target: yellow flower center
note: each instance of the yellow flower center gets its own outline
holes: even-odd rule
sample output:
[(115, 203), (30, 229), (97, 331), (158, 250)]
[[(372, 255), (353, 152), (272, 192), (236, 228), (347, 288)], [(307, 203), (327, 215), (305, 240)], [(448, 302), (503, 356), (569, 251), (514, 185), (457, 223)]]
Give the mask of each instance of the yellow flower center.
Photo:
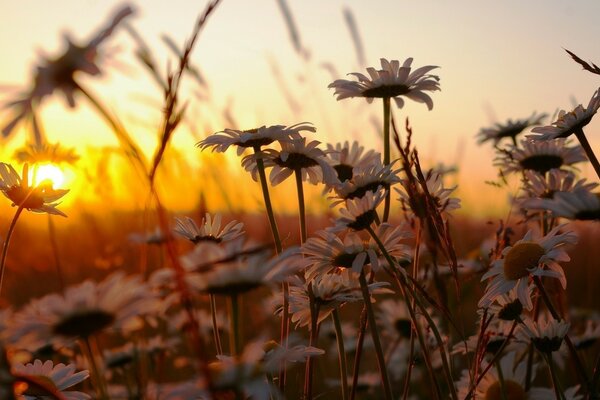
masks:
[(545, 254), (544, 248), (538, 244), (533, 242), (525, 242), (517, 244), (509, 250), (504, 259), (504, 275), (509, 280), (516, 280), (528, 275), (528, 269), (537, 266), (541, 257)]
[(502, 387), (499, 381), (492, 384), (487, 390), (485, 394), (484, 400), (501, 400), (505, 398), (513, 400), (526, 400), (527, 396), (526, 392), (520, 384), (511, 380), (505, 380), (504, 383), (505, 396), (503, 396), (502, 391)]

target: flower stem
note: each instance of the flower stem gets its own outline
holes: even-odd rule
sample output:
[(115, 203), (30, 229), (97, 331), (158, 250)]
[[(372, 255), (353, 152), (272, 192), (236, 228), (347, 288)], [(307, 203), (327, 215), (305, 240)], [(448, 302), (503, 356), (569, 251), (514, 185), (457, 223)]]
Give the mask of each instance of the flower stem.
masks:
[(574, 132), (584, 150), (598, 177), (600, 178), (600, 163), (597, 158), (587, 139), (584, 132), (582, 128), (579, 128)]
[(99, 399), (105, 400), (109, 399), (106, 386), (106, 383), (102, 372), (99, 368), (97, 362), (96, 355), (91, 344), (91, 338), (88, 336), (81, 338), (82, 350), (90, 365), (91, 372)]
[(53, 254), (59, 283), (61, 292), (64, 292), (65, 286), (60, 259), (57, 240), (56, 239), (56, 232), (53, 221), (52, 222), (52, 218), (48, 213), (47, 217), (50, 242)]
[(230, 330), (229, 334), (230, 346), (230, 354), (233, 356), (238, 356), (241, 352), (241, 334), (239, 320), (239, 298), (237, 293), (234, 293), (229, 296), (230, 316)]
[[(577, 372), (579, 376), (586, 388), (588, 393), (591, 393), (593, 389), (582, 362), (573, 343), (567, 333), (564, 338), (564, 340), (568, 347)], [(558, 313), (553, 305), (545, 288), (539, 276), (533, 276), (533, 280), (549, 312), (551, 313), (552, 317), (558, 321), (562, 320), (561, 316)]]
[(503, 373), (500, 362), (501, 361), (497, 360), (495, 362), (496, 369), (498, 374), (499, 384), (500, 382), (502, 400), (508, 400), (507, 397), (507, 389), (506, 387), (504, 378)]
[(363, 299), (365, 303), (367, 314), (368, 322), (376, 353), (377, 359), (385, 396), (386, 400), (391, 400), (393, 397), (384, 356), (378, 332), (374, 313), (371, 302), (371, 298), (367, 282), (365, 276), (364, 271), (361, 271), (359, 278)]
[(338, 349), (338, 356), (340, 371), (340, 375), (342, 396), (341, 399), (346, 400), (348, 399), (348, 390), (347, 373), (346, 356), (344, 346), (344, 342), (342, 328), (340, 320), (338, 308), (335, 308), (332, 313), (332, 319), (334, 324), (336, 336), (337, 345)]
[[(384, 113), (383, 120), (384, 151), (383, 160), (384, 165), (389, 165), (391, 161), (390, 136), (390, 128), (391, 106), (390, 108), (391, 99), (388, 97), (384, 97), (383, 100), (383, 115)], [(386, 195), (384, 204), (383, 223), (388, 221), (391, 203), (391, 193), (389, 190)]]
[[(309, 341), (309, 346), (313, 347), (317, 347), (319, 325), (318, 321), (319, 311), (319, 304), (315, 302), (311, 283), (308, 288), (310, 301), (309, 305), (311, 312), (310, 334)], [(314, 357), (308, 357), (306, 363), (305, 371), (304, 394), (303, 399), (308, 400), (312, 400), (313, 377), (314, 365)]]
[(23, 206), (21, 204), (17, 209), (9, 227), (3, 247), (2, 252), (2, 257), (0, 261), (0, 293), (1, 293), (5, 268), (6, 259), (11, 238), (18, 219), (21, 214), (23, 210)]
[(366, 330), (367, 325), (366, 306), (364, 306), (360, 316), (359, 329), (356, 347), (355, 357), (353, 367), (352, 386), (351, 384), (350, 400), (354, 400), (358, 383), (358, 378), (360, 367), (360, 362), (362, 358), (362, 352)]
[(215, 295), (211, 294), (209, 296), (211, 315), (212, 324), (213, 332), (213, 337), (215, 342), (216, 350), (218, 355), (223, 355), (222, 344), (220, 338), (218, 323), (217, 318), (217, 311), (216, 300)]
[(555, 392), (556, 400), (565, 400), (564, 394), (562, 391), (555, 368), (551, 353), (546, 353), (544, 355), (549, 368), (552, 380), (553, 387)]
[(301, 244), (303, 244), (307, 239), (306, 214), (305, 209), (304, 195), (302, 179), (302, 173), (301, 169), (297, 169), (294, 171), (297, 190), (298, 201), (299, 211), (299, 220), (300, 228)]

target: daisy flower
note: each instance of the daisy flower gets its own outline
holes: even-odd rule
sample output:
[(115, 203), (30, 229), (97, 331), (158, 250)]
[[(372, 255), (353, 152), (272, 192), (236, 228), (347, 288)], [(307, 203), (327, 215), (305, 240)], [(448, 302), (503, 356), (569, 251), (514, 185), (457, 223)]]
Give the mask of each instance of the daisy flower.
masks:
[(572, 220), (600, 220), (600, 194), (591, 191), (582, 187), (569, 192), (561, 192), (555, 193), (553, 197), (549, 199), (544, 198), (540, 199), (534, 199), (528, 200), (525, 204), (530, 210), (547, 210), (551, 211), (554, 217), (560, 217)]
[(543, 175), (553, 169), (560, 169), (565, 167), (569, 167), (576, 163), (587, 161), (585, 154), (582, 147), (577, 145), (568, 148), (566, 139), (557, 139), (550, 141), (544, 141), (522, 140), (519, 146), (511, 146), (504, 150), (500, 150), (499, 156), (494, 161), (494, 165), (500, 167), (505, 174), (530, 170)]
[(214, 218), (208, 213), (206, 213), (199, 228), (194, 220), (188, 217), (184, 219), (176, 218), (176, 228), (173, 230), (193, 243), (197, 244), (202, 241), (212, 241), (218, 243), (224, 241), (229, 241), (243, 235), (244, 224), (235, 220), (230, 222), (221, 229), (221, 214), (216, 214)]
[(350, 73), (359, 80), (357, 81), (341, 79), (336, 80), (327, 87), (334, 89), (338, 100), (355, 97), (364, 97), (368, 102), (372, 102), (373, 98), (393, 98), (398, 108), (402, 108), (405, 100), (400, 96), (404, 96), (417, 102), (426, 104), (430, 111), (433, 107), (433, 102), (431, 98), (426, 92), (440, 90), (438, 76), (427, 74), (438, 66), (425, 66), (411, 71), (412, 58), (407, 58), (401, 66), (398, 60), (389, 60), (381, 58), (381, 71), (371, 67), (367, 68), (368, 77), (361, 73)]
[(17, 160), (22, 163), (38, 164), (43, 163), (48, 163), (59, 164), (63, 163), (68, 164), (74, 164), (79, 158), (74, 148), (65, 148), (59, 143), (52, 144), (45, 142), (41, 143), (27, 144), (15, 152), (14, 157)]
[(573, 110), (569, 112), (562, 110), (559, 111), (558, 118), (551, 125), (542, 127), (537, 127), (531, 130), (536, 135), (528, 135), (528, 138), (536, 140), (549, 140), (559, 138), (565, 138), (586, 126), (590, 122), (600, 106), (600, 89), (595, 91), (586, 109), (580, 104)]
[(335, 170), (329, 164), (325, 156), (325, 152), (317, 147), (321, 143), (318, 141), (313, 141), (306, 143), (305, 137), (291, 142), (281, 142), (281, 150), (270, 149), (266, 149), (259, 153), (252, 154), (245, 157), (242, 161), (242, 165), (251, 175), (254, 180), (258, 182), (258, 167), (256, 161), (257, 157), (263, 159), (265, 168), (272, 167), (269, 178), (272, 185), (274, 186), (282, 182), (297, 171), (301, 174), (303, 182), (307, 180), (313, 184), (334, 182), (337, 179)]
[[(65, 365), (61, 363), (54, 365), (51, 360), (43, 362), (40, 360), (36, 360), (32, 363), (25, 364), (17, 363), (13, 365), (14, 372), (20, 375), (29, 376), (42, 380), (45, 384), (49, 385), (63, 395), (67, 400), (81, 400), (90, 399), (92, 397), (82, 392), (65, 390), (83, 381), (89, 377), (89, 372), (85, 370), (75, 373), (76, 368), (74, 364)], [(47, 398), (34, 388), (29, 388), (20, 393), (19, 399), (34, 400), (42, 398)]]
[(394, 340), (398, 338), (403, 338), (407, 339), (411, 337), (412, 321), (407, 307), (403, 300), (388, 300), (390, 299), (382, 301), (379, 305), (379, 310), (377, 313), (377, 320), (382, 329), (382, 334)]
[[(451, 197), (450, 196), (457, 187), (448, 188), (444, 187), (443, 176), (435, 171), (431, 170), (427, 173), (425, 182), (427, 191), (439, 213), (441, 214), (448, 213), (453, 210), (460, 208), (460, 199)], [(430, 213), (426, 194), (420, 184), (415, 188), (410, 187), (410, 183), (408, 179), (402, 180), (402, 189), (394, 188), (399, 195), (399, 200), (404, 211), (409, 211), (418, 218), (426, 218)]]
[(52, 95), (56, 90), (61, 91), (70, 107), (75, 107), (75, 94), (80, 88), (76, 78), (80, 74), (95, 76), (102, 74), (97, 62), (100, 46), (112, 33), (122, 21), (133, 13), (132, 9), (127, 6), (120, 10), (109, 24), (91, 40), (85, 45), (75, 44), (70, 38), (66, 37), (66, 48), (62, 54), (55, 58), (44, 57), (36, 68), (31, 88), (19, 98), (8, 103), (7, 106), (14, 109), (14, 115), (2, 132), (5, 137), (9, 136), (17, 124), (32, 114), (35, 106), (42, 102), (47, 96)]
[(328, 144), (326, 154), (328, 162), (335, 170), (340, 183), (351, 180), (355, 174), (354, 169), (365, 169), (376, 162), (380, 161), (380, 154), (371, 149), (365, 153), (365, 148), (356, 141), (353, 141), (351, 145), (347, 140), (343, 143), (338, 143), (334, 145)]
[(287, 127), (283, 125), (263, 126), (253, 129), (245, 130), (225, 129), (225, 130), (214, 134), (195, 144), (203, 150), (211, 147), (213, 151), (220, 152), (224, 152), (231, 146), (237, 146), (237, 156), (242, 154), (246, 148), (260, 148), (271, 144), (276, 141), (285, 142), (301, 138), (300, 132), (306, 131), (315, 132), (316, 130), (311, 124), (306, 122)]
[(505, 248), (502, 252), (503, 258), (497, 260), (493, 263), (492, 268), (483, 275), (481, 281), (493, 278), (488, 284), (484, 295), (479, 302), (479, 307), (488, 307), (499, 296), (508, 292), (514, 288), (516, 288), (518, 298), (526, 309), (530, 310), (533, 308), (529, 288), (529, 276), (546, 276), (558, 279), (563, 287), (566, 288), (566, 278), (559, 262), (570, 261), (569, 255), (563, 250), (563, 245), (576, 243), (578, 237), (574, 232), (558, 233), (563, 227), (562, 225), (555, 228), (542, 238), (534, 239), (531, 231), (527, 232), (524, 237), (513, 245)]
[(564, 337), (566, 336), (571, 325), (563, 320), (559, 321), (553, 318), (539, 318), (537, 322), (530, 318), (527, 318), (521, 326), (522, 331), (532, 342), (537, 349), (543, 353), (551, 353), (559, 350), (563, 342)]
[(99, 283), (88, 280), (78, 285), (67, 288), (63, 295), (51, 294), (32, 301), (22, 309), (15, 313), (10, 330), (11, 338), (21, 338), (35, 348), (52, 341), (58, 344), (65, 344), (60, 338), (85, 338), (111, 327), (125, 333), (138, 329), (141, 325), (143, 316), (153, 314), (159, 307), (158, 300), (151, 294), (147, 285), (142, 282), (140, 276), (126, 276), (122, 271), (111, 275)]
[(369, 228), (378, 218), (376, 209), (385, 198), (387, 191), (379, 189), (376, 191), (367, 191), (363, 197), (359, 198), (349, 199), (345, 201), (345, 207), (340, 209), (340, 215), (335, 222), (335, 226), (327, 228), (334, 232), (349, 229), (355, 231), (359, 231)]
[(574, 345), (578, 350), (587, 349), (597, 343), (600, 338), (600, 321), (596, 320), (588, 319), (585, 322), (585, 330), (577, 335), (571, 336)]
[(505, 124), (495, 123), (492, 127), (486, 128), (482, 128), (477, 135), (478, 143), (481, 144), (487, 141), (493, 141), (496, 146), (503, 138), (511, 138), (514, 144), (516, 141), (516, 137), (524, 131), (528, 127), (540, 124), (543, 119), (548, 115), (546, 114), (537, 115), (534, 112), (530, 117), (516, 120), (508, 119)]
[(523, 186), (526, 195), (517, 199), (520, 202), (524, 202), (523, 207), (527, 207), (526, 199), (552, 199), (557, 192), (570, 192), (581, 189), (590, 191), (599, 185), (596, 183), (588, 182), (584, 179), (576, 180), (576, 176), (570, 171), (566, 171), (554, 169), (549, 171), (546, 175), (542, 175), (533, 171), (525, 171), (524, 175)]
[(380, 187), (387, 190), (393, 185), (402, 181), (398, 176), (401, 169), (393, 169), (394, 162), (384, 166), (378, 157), (374, 162), (362, 168), (354, 168), (352, 179), (340, 183), (332, 186), (335, 191), (335, 197), (330, 197), (333, 201), (332, 205), (336, 205), (342, 203), (346, 200), (351, 199), (362, 198), (368, 191), (375, 192)]
[[(290, 311), (292, 314), (292, 321), (299, 326), (305, 326), (309, 325), (311, 318), (308, 289), (310, 283), (315, 302), (319, 307), (318, 323), (320, 323), (328, 317), (332, 313), (334, 309), (341, 307), (347, 303), (361, 301), (363, 300), (357, 273), (347, 269), (337, 269), (332, 272), (320, 275), (304, 283), (297, 279), (294, 285), (290, 285)], [(382, 288), (389, 285), (387, 282), (375, 282), (368, 285), (371, 294), (379, 294), (389, 292)]]
[(53, 189), (51, 184), (42, 183), (35, 187), (29, 185), (28, 163), (23, 165), (22, 175), (20, 176), (10, 164), (0, 163), (0, 190), (7, 198), (13, 202), (12, 206), (20, 206), (33, 212), (58, 215), (66, 217), (66, 214), (56, 208), (60, 203), (56, 202), (65, 195), (70, 190), (57, 189)]

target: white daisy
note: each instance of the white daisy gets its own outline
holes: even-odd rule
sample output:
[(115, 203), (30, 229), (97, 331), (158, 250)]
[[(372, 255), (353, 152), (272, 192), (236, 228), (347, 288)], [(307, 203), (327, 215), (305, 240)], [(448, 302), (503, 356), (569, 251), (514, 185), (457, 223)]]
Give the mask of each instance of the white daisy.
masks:
[(564, 337), (567, 335), (571, 324), (563, 320), (557, 321), (555, 318), (540, 318), (536, 321), (530, 318), (525, 319), (523, 325), (519, 325), (525, 335), (530, 338), (535, 347), (542, 353), (551, 353), (559, 350), (563, 342)]
[(246, 148), (260, 148), (276, 141), (285, 142), (301, 138), (300, 132), (305, 131), (314, 132), (317, 130), (309, 123), (300, 123), (287, 127), (283, 125), (263, 126), (254, 129), (244, 130), (227, 129), (209, 136), (196, 144), (200, 149), (212, 148), (212, 151), (220, 152), (224, 152), (231, 146), (236, 146), (238, 156), (242, 154)]
[(365, 148), (356, 141), (353, 141), (351, 145), (347, 140), (343, 143), (337, 143), (335, 146), (327, 143), (327, 150), (326, 155), (330, 164), (335, 170), (340, 183), (353, 179), (355, 169), (359, 170), (368, 168), (371, 165), (379, 161), (380, 163), (380, 154), (371, 149), (365, 153)]
[[(92, 397), (82, 392), (65, 390), (83, 381), (89, 377), (89, 372), (85, 370), (75, 373), (76, 368), (74, 364), (65, 365), (61, 363), (54, 365), (51, 360), (43, 362), (40, 360), (36, 360), (32, 363), (25, 364), (17, 363), (13, 365), (14, 372), (19, 375), (30, 376), (42, 380), (45, 384), (49, 385), (63, 395), (67, 400), (80, 400), (91, 399)], [(34, 388), (30, 387), (20, 394), (24, 400), (34, 400), (47, 397)]]
[(281, 142), (281, 150), (270, 149), (266, 149), (259, 153), (248, 155), (242, 161), (242, 165), (247, 171), (251, 173), (253, 179), (258, 182), (258, 170), (256, 161), (257, 157), (263, 159), (265, 168), (272, 167), (270, 174), (270, 182), (274, 186), (282, 182), (297, 171), (301, 173), (303, 182), (307, 180), (312, 184), (325, 183), (330, 183), (336, 181), (337, 179), (335, 170), (329, 164), (325, 156), (325, 152), (317, 147), (321, 143), (318, 141), (312, 141), (306, 144), (306, 138), (288, 142)]
[(552, 212), (553, 216), (565, 218), (572, 220), (600, 220), (600, 194), (582, 187), (575, 189), (571, 192), (556, 192), (552, 198), (530, 199), (524, 205), (531, 210), (548, 210)]
[(595, 91), (586, 108), (580, 104), (573, 110), (569, 112), (560, 109), (557, 120), (553, 122), (550, 126), (537, 127), (531, 130), (536, 135), (528, 135), (528, 138), (536, 140), (549, 140), (559, 138), (565, 138), (586, 126), (591, 120), (600, 106), (600, 89)]
[(202, 241), (213, 241), (217, 243), (224, 241), (229, 241), (243, 235), (244, 224), (234, 220), (230, 222), (221, 229), (221, 214), (216, 214), (213, 219), (209, 213), (206, 213), (199, 228), (194, 220), (188, 217), (184, 219), (176, 218), (176, 227), (173, 231), (186, 238), (193, 243), (197, 244)]
[(512, 289), (516, 288), (518, 298), (526, 309), (531, 310), (533, 306), (528, 288), (530, 276), (546, 276), (559, 279), (564, 289), (566, 285), (566, 278), (559, 262), (570, 261), (569, 255), (563, 250), (563, 245), (576, 243), (578, 237), (574, 232), (558, 233), (563, 227), (562, 225), (555, 228), (542, 238), (534, 239), (531, 231), (527, 232), (524, 237), (513, 245), (505, 248), (502, 252), (503, 258), (496, 260), (493, 264), (491, 269), (482, 276), (481, 281), (493, 278), (488, 284), (484, 295), (479, 302), (479, 307), (488, 307), (499, 296), (508, 292)]
[(359, 80), (356, 81), (341, 79), (336, 80), (327, 87), (335, 89), (337, 100), (354, 97), (364, 97), (369, 103), (374, 98), (393, 98), (398, 108), (402, 108), (404, 104), (403, 96), (420, 103), (425, 103), (430, 111), (433, 107), (433, 100), (424, 92), (440, 90), (439, 83), (439, 77), (435, 75), (429, 75), (428, 72), (439, 67), (435, 66), (427, 66), (421, 67), (411, 72), (412, 58), (406, 59), (401, 67), (398, 60), (389, 61), (382, 57), (381, 62), (382, 70), (377, 70), (371, 67), (367, 68), (368, 77), (360, 73), (350, 73)]
[(577, 145), (568, 148), (566, 139), (558, 139), (550, 141), (521, 140), (520, 146), (509, 146), (507, 149), (499, 151), (499, 155), (494, 161), (494, 165), (500, 167), (504, 174), (525, 171), (534, 171), (543, 175), (554, 169), (563, 169), (571, 166), (576, 163), (587, 161), (585, 154), (582, 147)]
[(27, 163), (23, 165), (22, 175), (20, 176), (10, 164), (0, 163), (0, 190), (7, 198), (13, 202), (12, 206), (20, 206), (33, 212), (53, 214), (66, 217), (66, 214), (56, 208), (60, 203), (56, 202), (65, 195), (70, 190), (53, 189), (51, 184), (42, 183), (35, 187), (29, 185), (28, 167)]
[(576, 180), (576, 176), (573, 172), (554, 169), (549, 171), (546, 175), (541, 175), (533, 171), (525, 171), (524, 175), (523, 186), (526, 195), (516, 199), (525, 207), (527, 207), (526, 200), (531, 199), (540, 198), (552, 199), (557, 192), (571, 192), (580, 189), (585, 189), (589, 191), (598, 186), (598, 183), (588, 182), (584, 179)]
[(537, 115), (534, 112), (530, 117), (516, 120), (508, 119), (505, 124), (495, 123), (491, 128), (482, 128), (477, 135), (479, 144), (492, 140), (495, 145), (504, 138), (511, 138), (515, 144), (516, 142), (516, 137), (524, 131), (528, 127), (540, 124), (543, 119), (548, 115), (546, 114)]
[(380, 187), (387, 190), (393, 185), (402, 181), (398, 176), (401, 169), (393, 169), (394, 163), (389, 164), (384, 166), (378, 157), (372, 163), (360, 168), (354, 168), (352, 179), (343, 182), (332, 186), (335, 191), (335, 196), (329, 198), (333, 200), (332, 205), (336, 205), (342, 203), (346, 200), (360, 198), (364, 196), (368, 191), (375, 192)]
[(340, 208), (340, 217), (337, 218), (333, 227), (327, 228), (333, 231), (342, 231), (348, 229), (359, 231), (369, 228), (378, 218), (376, 209), (385, 198), (387, 191), (380, 188), (376, 191), (367, 191), (363, 197), (350, 199), (345, 200), (345, 207)]

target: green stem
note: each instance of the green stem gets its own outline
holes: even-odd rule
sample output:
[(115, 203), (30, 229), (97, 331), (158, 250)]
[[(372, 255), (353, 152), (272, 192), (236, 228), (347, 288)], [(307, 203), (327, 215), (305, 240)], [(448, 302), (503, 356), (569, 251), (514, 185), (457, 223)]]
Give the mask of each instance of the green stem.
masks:
[[(573, 343), (568, 335), (565, 335), (564, 340), (568, 347), (577, 372), (580, 378), (584, 384), (588, 393), (592, 393), (593, 389), (582, 362)], [(558, 313), (553, 305), (545, 288), (539, 276), (533, 276), (533, 280), (548, 310), (554, 319), (558, 321), (562, 320), (561, 316)]]
[(595, 155), (595, 154), (588, 141), (582, 128), (579, 128), (574, 132), (584, 150), (598, 177), (600, 178), (600, 163)]
[(217, 311), (216, 300), (215, 295), (209, 294), (210, 307), (213, 332), (213, 338), (215, 342), (216, 350), (218, 355), (223, 355), (222, 345), (220, 337), (218, 324), (217, 317)]
[(8, 250), (10, 243), (11, 238), (16, 225), (17, 221), (23, 210), (23, 205), (21, 204), (17, 209), (9, 227), (3, 247), (2, 252), (2, 257), (0, 261), (0, 294), (2, 289), (5, 266)]
[(502, 400), (508, 400), (507, 397), (507, 392), (504, 378), (503, 373), (500, 362), (501, 361), (497, 360), (495, 362), (496, 369), (498, 374), (499, 384), (500, 382)]
[(234, 293), (229, 296), (230, 316), (230, 330), (229, 334), (230, 346), (229, 344), (231, 356), (238, 356), (241, 352), (241, 334), (239, 320), (239, 295), (236, 293)]
[(340, 321), (339, 312), (337, 308), (335, 308), (332, 313), (332, 319), (334, 324), (336, 336), (337, 345), (338, 349), (338, 356), (340, 371), (340, 375), (342, 396), (342, 400), (348, 400), (347, 364), (346, 357), (344, 346), (344, 341), (341, 323)]
[(564, 394), (561, 388), (555, 368), (551, 353), (546, 353), (544, 355), (548, 365), (550, 372), (555, 393), (556, 399), (559, 400), (565, 400)]
[(302, 173), (301, 169), (297, 169), (294, 171), (297, 190), (298, 201), (299, 211), (299, 220), (300, 228), (301, 244), (303, 244), (307, 239), (306, 216), (305, 207), (303, 186), (302, 179)]
[(81, 338), (82, 347), (82, 351), (89, 362), (94, 384), (96, 387), (97, 394), (99, 399), (104, 400), (108, 400), (109, 398), (107, 393), (106, 384), (104, 377), (101, 371), (98, 366), (96, 356), (90, 341), (90, 336), (85, 337)]
[(382, 349), (377, 327), (374, 313), (371, 302), (371, 298), (367, 282), (365, 276), (364, 271), (361, 271), (359, 278), (363, 299), (365, 303), (367, 314), (368, 322), (376, 353), (377, 359), (385, 396), (387, 400), (393, 399), (393, 396), (389, 379), (384, 355)]
[[(384, 165), (389, 165), (391, 161), (390, 136), (390, 128), (391, 106), (390, 108), (391, 99), (388, 97), (383, 98), (384, 118), (383, 124), (384, 146), (384, 157), (383, 161)], [(388, 191), (385, 200), (384, 204), (383, 223), (388, 221), (391, 203), (391, 193), (392, 192)]]

